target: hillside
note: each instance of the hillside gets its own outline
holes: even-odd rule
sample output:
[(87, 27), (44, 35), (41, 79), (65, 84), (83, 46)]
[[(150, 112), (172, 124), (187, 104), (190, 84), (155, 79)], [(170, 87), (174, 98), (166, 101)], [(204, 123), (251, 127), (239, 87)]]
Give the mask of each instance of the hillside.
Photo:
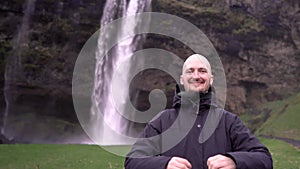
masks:
[(269, 117), (265, 123), (260, 127), (258, 129), (256, 132), (257, 135), (260, 135), (274, 137), (291, 139), (300, 141), (300, 125), (299, 121), (300, 117), (300, 93), (281, 101), (276, 101), (263, 105), (261, 109), (265, 112), (267, 112), (266, 111), (270, 113)]
[(291, 143), (296, 146), (300, 147), (300, 125), (299, 121), (300, 117), (300, 93), (297, 93), (285, 99), (271, 102), (261, 105), (258, 109), (256, 114), (250, 113), (246, 113), (240, 116), (243, 121), (255, 134), (255, 135), (267, 138), (273, 138), (285, 141)]

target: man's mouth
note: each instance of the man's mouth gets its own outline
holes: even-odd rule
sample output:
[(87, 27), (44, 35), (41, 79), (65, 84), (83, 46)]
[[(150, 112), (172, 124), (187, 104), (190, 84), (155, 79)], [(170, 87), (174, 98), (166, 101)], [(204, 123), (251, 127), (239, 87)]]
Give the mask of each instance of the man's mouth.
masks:
[(203, 80), (193, 80), (193, 79), (189, 81), (189, 83), (194, 84), (204, 84), (206, 82)]
[(195, 86), (199, 86), (205, 84), (202, 82), (193, 82), (192, 84)]

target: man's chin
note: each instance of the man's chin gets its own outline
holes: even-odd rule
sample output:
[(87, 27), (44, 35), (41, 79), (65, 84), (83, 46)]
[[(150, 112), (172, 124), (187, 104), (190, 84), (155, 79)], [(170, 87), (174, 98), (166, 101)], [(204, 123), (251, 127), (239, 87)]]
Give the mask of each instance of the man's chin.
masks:
[(190, 91), (195, 92), (205, 92), (207, 91), (202, 88), (190, 88), (189, 92)]

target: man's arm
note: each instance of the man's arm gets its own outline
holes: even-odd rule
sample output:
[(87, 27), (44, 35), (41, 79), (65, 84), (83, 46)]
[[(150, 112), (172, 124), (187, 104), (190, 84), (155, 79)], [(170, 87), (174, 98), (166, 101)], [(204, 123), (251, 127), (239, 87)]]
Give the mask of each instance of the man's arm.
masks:
[(140, 139), (133, 145), (132, 149), (125, 159), (125, 169), (166, 169), (167, 166), (171, 158), (172, 157), (160, 156), (161, 152), (160, 143), (161, 142), (160, 131), (152, 126), (151, 124), (147, 124), (145, 128), (141, 139)]
[(255, 168), (264, 169), (273, 169), (272, 158), (267, 148), (253, 135), (247, 127), (245, 127), (241, 120), (236, 116), (235, 115), (234, 121), (230, 129), (230, 135), (232, 143), (233, 151), (234, 152), (228, 152), (226, 155), (234, 160), (236, 164), (236, 168), (241, 169), (251, 169)]

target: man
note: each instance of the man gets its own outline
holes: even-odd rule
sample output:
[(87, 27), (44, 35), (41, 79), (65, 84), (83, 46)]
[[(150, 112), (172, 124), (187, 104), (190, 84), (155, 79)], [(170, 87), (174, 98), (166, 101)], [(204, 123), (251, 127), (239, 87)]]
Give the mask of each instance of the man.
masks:
[(272, 159), (268, 149), (257, 140), (243, 124), (239, 118), (235, 115), (218, 107), (216, 103), (215, 94), (213, 86), (213, 77), (210, 64), (204, 56), (198, 54), (194, 54), (185, 61), (182, 70), (182, 74), (179, 81), (184, 88), (184, 92), (179, 92), (178, 88), (177, 92), (174, 98), (173, 108), (165, 110), (155, 119), (148, 123), (143, 132), (143, 139), (137, 141), (133, 146), (131, 151), (125, 159), (125, 169), (222, 169), (272, 169)]

